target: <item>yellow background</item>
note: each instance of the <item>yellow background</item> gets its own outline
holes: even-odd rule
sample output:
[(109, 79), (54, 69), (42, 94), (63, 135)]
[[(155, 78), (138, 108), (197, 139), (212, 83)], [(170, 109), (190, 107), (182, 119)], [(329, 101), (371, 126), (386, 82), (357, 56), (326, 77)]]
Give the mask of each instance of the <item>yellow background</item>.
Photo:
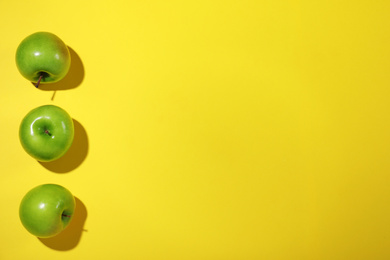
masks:
[[(0, 45), (0, 136), (1, 140), (0, 161), (0, 259), (319, 259), (390, 259), (390, 101), (390, 1), (255, 1), (153, 1), (9, 1), (1, 0), (0, 5), (1, 40)], [(18, 128), (22, 118), (32, 109), (46, 103), (62, 107), (74, 118), (76, 127), (75, 143), (65, 157), (54, 163), (39, 163), (26, 154), (19, 143)], [(21, 224), (18, 215), (19, 202), (28, 190), (43, 183), (55, 183), (65, 186), (78, 198), (74, 222), (64, 233), (53, 239), (39, 240), (28, 233)], [(37, 90), (18, 73), (14, 60), (16, 48), (23, 38), (37, 31), (47, 31), (57, 34), (71, 49), (73, 62), (70, 73), (63, 81)]]

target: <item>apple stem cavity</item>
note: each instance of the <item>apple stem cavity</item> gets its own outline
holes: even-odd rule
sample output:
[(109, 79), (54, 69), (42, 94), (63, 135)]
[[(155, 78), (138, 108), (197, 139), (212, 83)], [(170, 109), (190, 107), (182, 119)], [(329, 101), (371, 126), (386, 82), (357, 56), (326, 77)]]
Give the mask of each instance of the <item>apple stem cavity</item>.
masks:
[(43, 77), (43, 74), (41, 74), (36, 84), (35, 85), (36, 88), (38, 88), (41, 81)]
[(47, 130), (43, 131), (48, 135), (51, 136), (51, 133)]

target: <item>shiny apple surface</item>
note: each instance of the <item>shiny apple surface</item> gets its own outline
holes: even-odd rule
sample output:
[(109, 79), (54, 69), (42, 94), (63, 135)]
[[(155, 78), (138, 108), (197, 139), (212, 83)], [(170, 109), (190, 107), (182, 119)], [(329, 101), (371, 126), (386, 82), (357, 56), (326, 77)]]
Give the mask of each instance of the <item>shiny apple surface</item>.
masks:
[(73, 120), (67, 112), (58, 106), (50, 105), (45, 105), (34, 109), (27, 114), (22, 121), (19, 130), (19, 136), (21, 144), (25, 151), (36, 160), (46, 162), (55, 160), (61, 157), (65, 154), (72, 144), (74, 136), (74, 129)]
[(40, 82), (43, 83), (53, 83), (58, 81), (65, 77), (69, 70), (71, 61), (69, 49), (63, 41), (59, 37), (52, 33), (48, 32), (36, 32), (26, 37), (19, 45), (16, 52), (16, 64), (19, 71), (22, 75), (24, 77), (30, 81), (36, 83), (42, 75)]
[(20, 204), (19, 211), (19, 216), (23, 225), (32, 235), (43, 238), (55, 236), (65, 229), (71, 221), (75, 210), (75, 199), (69, 190), (57, 184), (43, 184), (32, 189), (25, 195)]

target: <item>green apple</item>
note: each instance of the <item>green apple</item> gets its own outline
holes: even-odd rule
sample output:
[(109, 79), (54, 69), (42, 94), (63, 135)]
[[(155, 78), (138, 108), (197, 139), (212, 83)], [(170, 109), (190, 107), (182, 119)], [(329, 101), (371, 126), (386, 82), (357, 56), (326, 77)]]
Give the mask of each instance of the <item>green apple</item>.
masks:
[(75, 199), (71, 192), (62, 186), (55, 184), (43, 184), (32, 189), (25, 195), (20, 204), (19, 211), (19, 216), (23, 225), (32, 235), (43, 238), (51, 237), (56, 235), (66, 228), (71, 221), (75, 210)]
[(19, 71), (25, 78), (34, 83), (37, 88), (40, 83), (53, 83), (58, 81), (65, 77), (69, 70), (71, 61), (70, 53), (68, 48), (64, 42), (57, 36), (48, 32), (37, 32), (26, 37), (19, 45), (16, 52), (16, 64)]
[(55, 160), (63, 156), (68, 150), (72, 144), (74, 136), (74, 129), (73, 120), (67, 112), (58, 106), (50, 105), (45, 105), (36, 108), (29, 112), (23, 119), (20, 125), (19, 134), (20, 141), (22, 146), (27, 153), (38, 161), (46, 162)]

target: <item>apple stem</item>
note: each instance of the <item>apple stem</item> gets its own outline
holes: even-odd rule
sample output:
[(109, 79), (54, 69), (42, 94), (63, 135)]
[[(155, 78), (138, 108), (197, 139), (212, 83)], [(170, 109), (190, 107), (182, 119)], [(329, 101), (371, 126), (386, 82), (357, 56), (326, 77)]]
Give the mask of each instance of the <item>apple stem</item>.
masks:
[(50, 136), (51, 136), (50, 132), (47, 130), (43, 131)]
[(43, 74), (41, 74), (35, 86), (37, 88), (38, 88), (42, 78), (43, 78)]
[(62, 216), (67, 217), (71, 218), (70, 217), (72, 216), (68, 215), (62, 214)]

